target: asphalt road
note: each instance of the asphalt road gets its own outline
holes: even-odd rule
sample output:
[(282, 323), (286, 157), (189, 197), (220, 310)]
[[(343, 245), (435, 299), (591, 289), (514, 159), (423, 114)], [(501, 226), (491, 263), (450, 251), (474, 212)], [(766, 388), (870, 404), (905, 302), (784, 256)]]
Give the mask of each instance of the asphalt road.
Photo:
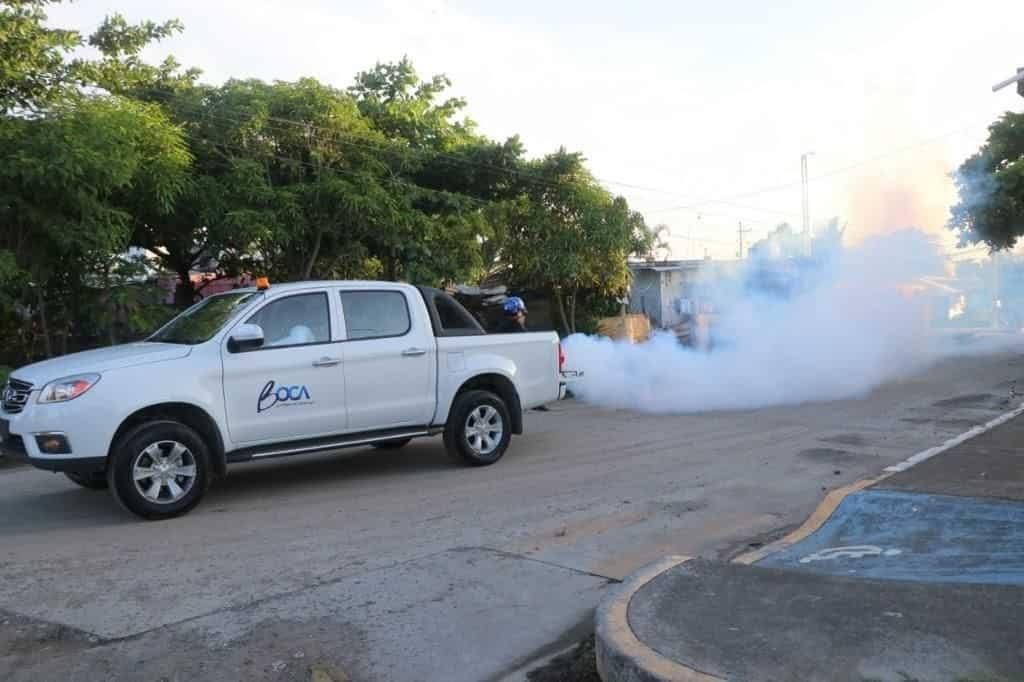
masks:
[(356, 451), (242, 465), (216, 484), (197, 511), (169, 522), (143, 523), (123, 513), (105, 493), (81, 490), (59, 476), (28, 469), (0, 469), (0, 679), (308, 679), (310, 669), (343, 670), (354, 680), (497, 680), (579, 639), (590, 628), (590, 616), (607, 583), (666, 553), (721, 557), (801, 522), (826, 490), (862, 478), (1002, 413), (1020, 402), (1014, 388), (1024, 386), (1024, 359), (1007, 354), (946, 362), (920, 376), (887, 386), (865, 399), (738, 412), (660, 417), (597, 410), (569, 401), (527, 416), (526, 430), (499, 464), (479, 470), (451, 466), (438, 441), (417, 442), (398, 452)]

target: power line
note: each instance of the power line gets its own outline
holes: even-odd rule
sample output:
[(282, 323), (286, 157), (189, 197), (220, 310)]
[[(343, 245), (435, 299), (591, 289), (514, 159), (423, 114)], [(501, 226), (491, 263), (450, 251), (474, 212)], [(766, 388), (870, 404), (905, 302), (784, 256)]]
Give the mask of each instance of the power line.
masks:
[[(386, 151), (422, 157), (428, 160), (445, 159), (452, 163), (516, 176), (535, 183), (555, 188), (563, 188), (567, 184), (528, 171), (469, 159), (454, 153), (430, 149), (419, 149), (347, 131), (333, 130), (317, 124), (280, 117), (261, 112), (253, 117), (285, 125), (290, 125), (313, 131), (326, 132), (343, 144), (379, 151)], [(143, 91), (155, 96), (162, 97), (165, 104), (239, 123), (249, 123), (249, 119), (235, 118), (213, 112), (199, 104), (190, 104), (177, 100), (172, 100), (173, 93), (153, 89)], [(595, 181), (604, 184), (649, 191), (663, 192), (675, 196), (682, 196), (677, 192), (655, 189), (595, 176), (591, 176)]]
[[(567, 187), (565, 183), (524, 170), (468, 159), (455, 153), (429, 149), (420, 149), (348, 131), (333, 130), (317, 124), (271, 115), (262, 111), (254, 117), (311, 131), (328, 132), (338, 143), (380, 152), (384, 151), (417, 157), (428, 160), (444, 159), (453, 164), (515, 176), (527, 181), (557, 189)], [(643, 211), (647, 214), (689, 209), (712, 203), (748, 210), (796, 218), (797, 213), (735, 203), (732, 199), (739, 199), (789, 188), (800, 183), (785, 183), (727, 197), (700, 200), (683, 205)], [(821, 174), (809, 179), (814, 181), (837, 175), (886, 157), (962, 132), (965, 128), (960, 129), (871, 157)], [(231, 120), (239, 124), (249, 123), (251, 119), (237, 118), (214, 112), (200, 104), (191, 104), (178, 100), (172, 100), (173, 94), (166, 91), (149, 89), (144, 91), (163, 99), (164, 103), (225, 120)], [(619, 181), (596, 176), (590, 176), (596, 181), (603, 184), (675, 196), (683, 196), (680, 192)]]
[[(364, 176), (360, 172), (328, 166), (322, 166), (309, 161), (285, 155), (249, 148), (223, 140), (209, 139), (212, 145), (245, 153), (252, 153), (256, 151), (263, 157), (307, 167), (311, 169), (337, 176), (343, 175), (355, 177)], [(418, 193), (435, 196), (447, 200), (455, 199), (468, 202), (481, 207), (492, 206), (493, 202), (468, 195), (460, 193), (437, 190), (392, 177), (386, 181)], [(199, 113), (214, 119), (226, 121), (241, 125), (250, 122), (247, 119), (209, 110), (195, 105), (183, 105), (179, 101), (181, 108)], [(697, 237), (690, 240), (699, 243), (724, 245), (731, 243), (727, 240), (702, 238)], [(727, 214), (703, 211), (704, 214), (728, 218), (732, 217)], [(368, 146), (344, 141), (337, 141), (343, 144), (355, 145), (361, 147)], [(323, 130), (319, 127), (311, 126), (310, 129)], [(320, 138), (321, 141), (329, 143), (333, 141)], [(371, 147), (372, 151), (386, 151)]]
[[(433, 153), (428, 150), (416, 150), (391, 143), (390, 150), (382, 144), (378, 146), (363, 144), (342, 139), (333, 139), (344, 134), (323, 127), (282, 118), (262, 116), (266, 120), (280, 124), (289, 124), (303, 127), (311, 131), (330, 133), (331, 140), (322, 135), (317, 140), (328, 145), (337, 144), (367, 149), (377, 153), (388, 152), (409, 153), (427, 156)], [(480, 206), (489, 206), (492, 202), (465, 194), (432, 189), (415, 183), (392, 178), (390, 182), (424, 194), (439, 196), (445, 199), (456, 198), (474, 203)], [(173, 104), (180, 109), (204, 116), (216, 120), (226, 121), (239, 125), (250, 123), (252, 119), (231, 115), (192, 103), (178, 101)], [(290, 156), (259, 151), (264, 157), (301, 165), (324, 172), (354, 176), (360, 176), (358, 172), (327, 166), (322, 166)], [(209, 139), (213, 145), (246, 153), (252, 153), (256, 150), (223, 140)], [(527, 173), (521, 173), (529, 180), (539, 182), (551, 187), (563, 187), (568, 185), (545, 178), (534, 177)], [(464, 163), (471, 166), (480, 165), (469, 160), (441, 153), (456, 163)], [(723, 240), (693, 239), (698, 242), (725, 244), (730, 242)], [(702, 211), (706, 215), (716, 215), (723, 218), (733, 218), (730, 214)], [(280, 132), (285, 130), (280, 126), (269, 125), (270, 130)], [(485, 164), (489, 168), (500, 169), (501, 167)], [(505, 169), (511, 171), (516, 169)]]
[[(474, 203), (481, 207), (492, 206), (492, 202), (467, 195), (428, 188), (392, 177), (383, 179), (384, 182), (402, 186), (419, 193), (430, 194), (446, 199), (453, 199)], [(262, 153), (263, 157), (304, 166), (320, 172), (324, 172), (334, 175), (345, 175), (357, 177), (365, 177), (364, 173), (327, 166), (320, 166), (314, 163), (292, 157), (270, 153)], [(252, 151), (241, 146), (223, 142), (215, 142), (220, 146), (238, 151), (247, 152)]]
[[(243, 125), (256, 119), (279, 124), (276, 128), (270, 125), (271, 130), (283, 131), (282, 125), (295, 126), (307, 131), (330, 134), (330, 142), (369, 150), (376, 153), (392, 153), (429, 159), (511, 175), (539, 185), (555, 188), (567, 187), (566, 183), (537, 175), (525, 170), (471, 160), (459, 155), (438, 150), (420, 149), (345, 131), (333, 130), (313, 123), (294, 120), (259, 112), (251, 118), (233, 117), (197, 102), (190, 102), (179, 99), (172, 100), (173, 92), (150, 90), (155, 99), (172, 107)], [(705, 199), (678, 206), (642, 211), (645, 215), (671, 211), (695, 210), (705, 204), (718, 204), (794, 218), (796, 213), (740, 204), (732, 200), (778, 191), (796, 186), (800, 182), (789, 182), (725, 197)], [(928, 138), (833, 169), (808, 179), (814, 181), (835, 176), (874, 162), (948, 137), (970, 129), (969, 126)], [(394, 182), (427, 194), (441, 195), (448, 198), (457, 197), (484, 205), (491, 202), (464, 194), (431, 189), (417, 184), (393, 179)], [(679, 196), (671, 191), (627, 183), (591, 176), (597, 182)], [(221, 142), (216, 144), (244, 151), (250, 150)], [(306, 163), (290, 157), (276, 156), (279, 160)], [(311, 167), (336, 171), (340, 169), (327, 169), (311, 165)], [(319, 140), (325, 139), (321, 133)]]
[[(810, 182), (830, 178), (883, 159), (903, 153), (965, 132), (969, 130), (974, 126), (961, 126), (954, 130), (948, 131), (942, 134), (920, 140), (914, 143), (874, 155), (850, 164), (838, 167), (809, 178)], [(802, 180), (778, 184), (723, 197), (700, 200), (686, 204), (647, 211), (646, 213), (658, 213), (691, 209), (711, 203), (728, 203), (733, 200), (746, 198), (793, 188), (801, 184)]]

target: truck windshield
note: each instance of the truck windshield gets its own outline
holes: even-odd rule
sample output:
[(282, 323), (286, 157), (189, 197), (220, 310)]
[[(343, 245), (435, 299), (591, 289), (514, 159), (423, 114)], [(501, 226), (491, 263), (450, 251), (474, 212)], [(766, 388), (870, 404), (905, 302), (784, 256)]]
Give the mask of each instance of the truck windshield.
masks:
[(186, 310), (173, 319), (149, 338), (147, 341), (193, 345), (207, 341), (242, 307), (257, 294), (250, 292), (239, 292), (218, 295), (206, 299)]

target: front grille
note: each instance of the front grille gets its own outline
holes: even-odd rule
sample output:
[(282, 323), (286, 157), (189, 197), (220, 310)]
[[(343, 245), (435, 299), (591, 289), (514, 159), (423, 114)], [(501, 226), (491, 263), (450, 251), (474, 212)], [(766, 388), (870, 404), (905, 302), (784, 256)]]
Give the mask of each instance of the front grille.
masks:
[(23, 410), (29, 399), (32, 388), (32, 384), (11, 378), (13, 379), (9, 379), (0, 396), (0, 405), (5, 412), (10, 413), (18, 413)]

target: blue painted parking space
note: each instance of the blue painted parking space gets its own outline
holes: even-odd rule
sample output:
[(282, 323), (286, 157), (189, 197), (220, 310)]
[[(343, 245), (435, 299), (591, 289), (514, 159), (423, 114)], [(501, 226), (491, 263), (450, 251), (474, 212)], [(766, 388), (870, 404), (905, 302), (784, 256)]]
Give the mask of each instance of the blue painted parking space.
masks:
[(869, 489), (847, 497), (821, 528), (801, 542), (759, 561), (756, 565), (852, 577), (933, 582), (1007, 584), (1024, 584), (1024, 503), (991, 499)]

